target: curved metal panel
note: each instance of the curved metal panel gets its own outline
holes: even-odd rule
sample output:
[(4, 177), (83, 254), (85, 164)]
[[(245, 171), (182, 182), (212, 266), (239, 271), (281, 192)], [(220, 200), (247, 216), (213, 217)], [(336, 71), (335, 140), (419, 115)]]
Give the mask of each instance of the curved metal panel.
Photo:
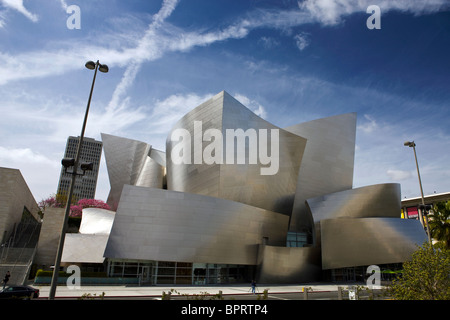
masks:
[(107, 202), (112, 208), (116, 208), (121, 196), (122, 189), (125, 184), (162, 188), (163, 184), (164, 168), (161, 164), (163, 162), (160, 150), (154, 152), (149, 144), (135, 140), (124, 138), (102, 133), (102, 138), (105, 157), (111, 188)]
[(83, 212), (79, 233), (68, 233), (66, 236), (61, 261), (64, 263), (103, 263), (104, 259), (103, 255), (115, 216), (115, 212), (103, 209), (95, 208), (85, 208)]
[(387, 184), (380, 184), (362, 187), (344, 191), (323, 195), (306, 201), (307, 207), (310, 211), (315, 223), (325, 219), (346, 218), (384, 217), (400, 218), (401, 208), (401, 197), (400, 184), (393, 183)]
[(105, 257), (149, 260), (256, 265), (258, 245), (263, 243), (264, 239), (270, 244), (279, 245), (285, 243), (289, 217), (281, 214), (227, 200), (194, 194), (184, 193), (159, 189), (147, 188), (126, 185), (123, 190), (121, 199), (105, 252)]
[[(292, 211), (293, 199), (297, 183), (297, 176), (306, 143), (305, 139), (275, 126), (257, 116), (226, 92), (221, 92), (184, 116), (174, 127), (168, 137), (166, 145), (167, 149), (167, 184), (169, 190), (194, 193), (222, 198), (247, 204), (253, 206), (290, 215)], [(202, 159), (206, 149), (210, 143), (204, 141), (206, 132), (212, 132), (213, 129), (219, 135), (222, 154), (222, 162), (216, 161), (207, 162)], [(183, 150), (190, 153), (187, 158), (192, 162), (176, 164), (172, 161), (172, 153), (175, 146), (180, 147), (180, 143)], [(245, 150), (239, 155), (246, 156), (240, 159), (244, 163), (238, 163), (239, 146), (236, 138), (229, 139), (229, 133), (237, 133), (240, 129), (245, 135)], [(263, 149), (260, 145), (263, 133), (267, 139), (267, 152), (263, 155), (273, 156), (271, 164), (264, 164), (261, 160)], [(172, 134), (182, 128), (188, 133), (186, 138), (172, 141)], [(262, 174), (262, 170), (266, 169), (276, 165), (271, 174)], [(250, 159), (250, 154), (258, 156), (255, 164)], [(233, 157), (228, 159), (228, 153), (231, 149)], [(250, 137), (250, 133), (256, 134)]]
[(263, 283), (293, 283), (319, 281), (321, 277), (321, 265), (320, 248), (308, 247), (279, 247), (262, 245), (258, 257), (258, 273), (259, 275), (258, 282)]
[(84, 234), (109, 234), (115, 217), (115, 212), (108, 210), (96, 208), (85, 208), (82, 212), (82, 217), (80, 226), (79, 233)]
[(285, 128), (288, 131), (298, 135), (307, 139), (307, 143), (298, 176), (294, 205), (290, 226), (290, 231), (303, 231), (305, 228), (311, 230), (313, 225), (310, 215), (305, 205), (305, 200), (311, 198), (330, 193), (351, 189), (353, 182), (353, 176), (356, 130), (356, 113), (349, 113), (325, 118), (302, 123)]
[[(195, 149), (192, 145), (193, 140), (198, 141), (203, 139), (203, 135), (201, 131), (194, 135), (194, 121), (202, 121), (202, 126), (201, 130), (215, 129), (222, 130), (222, 115), (223, 95), (219, 94), (201, 104), (188, 113), (177, 122), (169, 133), (166, 142), (167, 186), (168, 190), (194, 193), (211, 196), (219, 196), (219, 186), (218, 182), (220, 169), (220, 164), (215, 164), (205, 165), (202, 158), (199, 164), (194, 160), (195, 155), (203, 155), (203, 148), (199, 151)], [(172, 160), (172, 153), (176, 145), (182, 146), (187, 153), (188, 160), (190, 164), (186, 163), (176, 164)], [(183, 137), (183, 141), (178, 142), (173, 140), (173, 134), (179, 129), (187, 130), (189, 136)]]
[[(226, 92), (221, 92), (182, 117), (170, 132), (166, 142), (167, 153), (152, 149), (147, 143), (102, 134), (103, 143), (111, 186), (110, 200), (119, 204), (104, 253), (104, 257), (124, 259), (257, 265), (260, 282), (285, 282), (316, 281), (320, 276), (320, 268), (326, 269), (403, 262), (427, 237), (418, 221), (400, 219), (400, 184), (382, 184), (352, 189), (356, 125), (356, 114), (352, 113), (316, 120), (281, 129), (258, 117)], [(293, 248), (285, 247), (288, 230), (317, 234), (314, 238), (314, 247)], [(262, 174), (261, 169), (269, 167), (268, 157), (277, 154), (277, 170), (272, 174)], [(267, 133), (266, 162), (261, 161), (259, 133)], [(92, 225), (82, 227), (83, 232), (101, 229), (98, 218), (93, 216)], [(240, 141), (243, 152), (240, 164), (237, 156)], [(167, 169), (167, 190), (162, 190), (165, 171)], [(184, 158), (182, 162), (173, 162), (173, 155)], [(228, 140), (228, 132), (236, 133), (242, 131)], [(258, 161), (250, 161), (257, 150)], [(184, 136), (172, 137), (181, 131)], [(227, 159), (229, 146), (232, 157)], [(91, 215), (86, 215), (86, 223)]]
[(63, 263), (69, 264), (70, 263), (103, 263), (105, 259), (103, 255), (108, 239), (108, 234), (101, 234), (97, 235), (93, 234), (87, 234), (67, 233), (66, 236), (61, 261)]
[(341, 219), (321, 220), (322, 254), (322, 265), (323, 269), (332, 269), (357, 266), (365, 266), (375, 264), (400, 263), (408, 260), (413, 252), (417, 249), (417, 245), (421, 245), (428, 240), (422, 226), (418, 220), (412, 220), (396, 218), (365, 218), (353, 219), (341, 218)]
[(145, 162), (142, 167), (137, 180), (135, 184), (136, 186), (140, 186), (156, 188), (163, 188), (164, 174), (164, 167), (163, 167), (150, 157), (146, 157)]

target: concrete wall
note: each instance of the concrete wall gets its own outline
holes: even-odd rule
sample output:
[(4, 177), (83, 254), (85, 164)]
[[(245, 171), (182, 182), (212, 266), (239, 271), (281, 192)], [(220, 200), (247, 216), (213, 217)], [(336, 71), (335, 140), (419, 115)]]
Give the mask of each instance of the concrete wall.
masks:
[(54, 265), (55, 260), (64, 219), (65, 208), (46, 208), (44, 214), (43, 222), (34, 263), (38, 265), (38, 268), (48, 269), (49, 266)]
[(21, 220), (24, 207), (26, 207), (31, 214), (38, 220), (40, 219), (38, 215), (39, 209), (37, 204), (22, 175), (18, 169), (2, 168), (1, 166), (0, 171), (0, 239), (2, 243), (7, 240), (14, 230), (15, 226), (19, 224)]

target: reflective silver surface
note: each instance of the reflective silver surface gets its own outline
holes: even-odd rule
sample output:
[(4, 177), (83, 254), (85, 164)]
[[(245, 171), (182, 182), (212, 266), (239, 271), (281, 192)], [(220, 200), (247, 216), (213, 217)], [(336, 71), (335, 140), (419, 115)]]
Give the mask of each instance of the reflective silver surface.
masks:
[(105, 157), (111, 188), (107, 202), (110, 207), (115, 209), (119, 202), (122, 189), (125, 184), (159, 188), (163, 188), (165, 153), (151, 148), (149, 144), (135, 140), (124, 138), (102, 133), (102, 138)]
[(260, 246), (260, 251), (258, 257), (258, 282), (263, 283), (288, 283), (318, 281), (321, 279), (321, 266), (320, 261), (321, 255), (320, 248), (308, 247), (300, 247), (302, 248), (290, 247)]
[[(194, 193), (227, 199), (278, 212), (288, 215), (292, 213), (293, 198), (297, 185), (297, 176), (306, 143), (306, 139), (279, 128), (260, 118), (227, 93), (223, 91), (185, 115), (174, 127), (168, 137), (166, 145), (167, 157), (167, 185), (169, 190)], [(261, 175), (261, 168), (270, 167), (258, 161), (255, 165), (250, 163), (249, 154), (253, 151), (260, 153), (261, 148), (253, 149), (260, 141), (245, 144), (245, 164), (238, 164), (236, 158), (232, 164), (226, 161), (225, 154), (230, 146), (226, 138), (227, 130), (235, 133), (237, 129), (241, 129), (245, 132), (255, 130), (266, 129), (268, 138), (267, 147), (274, 146), (278, 151), (278, 171), (272, 175)], [(199, 163), (195, 163), (193, 154), (190, 165), (185, 163), (176, 164), (171, 161), (171, 156), (175, 146), (182, 144), (186, 150), (196, 151), (192, 140), (197, 138), (199, 132), (195, 127), (195, 121), (202, 124), (202, 133), (215, 128), (223, 137), (223, 164), (208, 164), (203, 161)], [(172, 141), (172, 135), (176, 129), (186, 129), (192, 139), (179, 140)], [(202, 155), (210, 142), (202, 142), (200, 151)], [(278, 140), (270, 135), (271, 130), (277, 130), (280, 136)], [(239, 154), (237, 141), (233, 153)], [(269, 149), (267, 155), (273, 154), (274, 150)], [(256, 137), (261, 140), (261, 135)]]
[(307, 139), (307, 143), (302, 161), (298, 178), (293, 211), (290, 226), (290, 231), (301, 231), (312, 228), (313, 224), (311, 217), (305, 205), (305, 200), (330, 193), (351, 189), (353, 182), (354, 156), (355, 152), (356, 122), (356, 113), (349, 113), (301, 123), (284, 129)]
[(236, 202), (218, 198), (199, 195), (152, 188), (146, 188), (126, 185), (122, 191), (122, 195), (106, 249), (104, 255), (108, 258), (118, 258), (148, 260), (238, 264), (256, 265), (258, 246), (266, 240), (268, 244), (281, 245), (285, 243), (289, 217), (284, 215)]
[(353, 219), (341, 218), (339, 219), (323, 220), (320, 222), (321, 226), (322, 248), (322, 265), (323, 269), (331, 269), (356, 266), (363, 266), (403, 262), (410, 259), (412, 253), (417, 249), (417, 245), (421, 245), (427, 241), (427, 237), (419, 221), (415, 220), (395, 218), (359, 218)]
[(330, 269), (377, 264), (397, 263), (405, 261), (417, 249), (416, 245), (422, 245), (426, 238), (426, 234), (418, 221), (400, 219), (401, 201), (401, 193), (399, 183), (373, 185), (329, 194), (307, 200), (307, 206), (310, 211), (315, 223), (317, 236), (316, 245), (322, 247), (322, 269)]
[[(400, 186), (396, 184), (383, 184), (352, 189), (356, 125), (356, 114), (352, 113), (316, 120), (281, 129), (258, 117), (226, 92), (221, 92), (184, 116), (169, 133), (166, 143), (166, 153), (153, 149), (143, 142), (102, 134), (111, 187), (110, 201), (119, 205), (104, 254), (108, 258), (120, 259), (256, 265), (258, 281), (279, 283), (317, 281), (322, 269), (362, 266), (404, 261), (419, 242), (426, 238), (420, 223), (400, 219)], [(231, 142), (226, 139), (228, 129), (235, 133), (238, 128), (244, 133), (277, 131), (279, 140), (270, 140), (266, 156), (279, 153), (278, 169), (274, 175), (261, 175), (261, 168), (268, 168), (267, 163), (249, 161), (256, 142), (244, 145), (245, 156), (241, 157), (242, 163), (217, 161), (219, 154), (210, 152), (209, 157), (205, 150), (211, 151), (212, 143), (220, 142), (225, 153)], [(309, 232), (312, 236), (305, 247), (286, 247), (287, 231), (292, 231), (304, 237)], [(189, 161), (175, 162), (173, 156)], [(239, 148), (236, 138), (234, 151)], [(181, 131), (183, 135), (172, 138)], [(168, 190), (164, 190), (166, 180)]]
[(66, 236), (61, 261), (62, 264), (66, 265), (84, 263), (103, 263), (105, 259), (103, 253), (109, 238), (108, 234), (101, 234), (97, 235), (93, 234), (87, 234), (67, 233)]
[(108, 210), (96, 208), (86, 208), (82, 210), (82, 217), (80, 226), (79, 233), (86, 234), (109, 234), (115, 217), (115, 212)]
[(82, 218), (80, 228), (78, 233), (67, 233), (66, 235), (61, 262), (65, 264), (78, 263), (103, 263), (104, 259), (104, 252), (115, 216), (115, 212), (108, 210), (96, 208), (85, 208), (82, 213)]
[(381, 217), (385, 217), (400, 218), (401, 208), (401, 196), (400, 185), (395, 183), (389, 184), (380, 184), (357, 188), (325, 195), (307, 200), (307, 207), (311, 213), (315, 223), (325, 219), (346, 218)]

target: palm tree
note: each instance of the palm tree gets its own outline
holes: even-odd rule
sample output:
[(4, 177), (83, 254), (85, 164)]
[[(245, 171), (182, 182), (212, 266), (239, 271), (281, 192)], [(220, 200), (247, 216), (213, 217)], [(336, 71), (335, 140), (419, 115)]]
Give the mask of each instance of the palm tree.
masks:
[(435, 204), (433, 209), (433, 213), (429, 215), (429, 226), (431, 233), (432, 238), (445, 243), (446, 247), (450, 249), (450, 200), (446, 202), (440, 202)]

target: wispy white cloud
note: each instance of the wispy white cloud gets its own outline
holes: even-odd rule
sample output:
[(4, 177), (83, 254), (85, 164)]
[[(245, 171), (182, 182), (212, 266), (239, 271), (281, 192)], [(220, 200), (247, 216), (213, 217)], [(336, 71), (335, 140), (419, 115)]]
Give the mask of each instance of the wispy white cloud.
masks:
[(386, 172), (391, 181), (403, 181), (408, 179), (412, 177), (412, 173), (410, 171), (400, 170), (394, 170), (390, 169)]
[(280, 44), (281, 43), (274, 38), (264, 36), (259, 39), (258, 43), (262, 44), (263, 47), (267, 49), (273, 48), (279, 46)]
[(294, 36), (294, 38), (297, 48), (301, 51), (302, 51), (310, 44), (311, 40), (310, 39), (310, 35), (307, 33), (303, 32), (298, 34)]
[(153, 20), (144, 36), (134, 51), (134, 52), (139, 53), (133, 57), (126, 69), (121, 81), (114, 91), (112, 99), (109, 104), (108, 109), (113, 110), (119, 106), (121, 100), (133, 83), (140, 68), (142, 63), (148, 60), (152, 60), (158, 58), (161, 54), (158, 49), (158, 45), (154, 42), (155, 34), (158, 28), (160, 28), (166, 18), (170, 16), (177, 4), (179, 0), (164, 0), (162, 7), (156, 15), (154, 15)]
[[(303, 1), (297, 10), (256, 10), (245, 15), (232, 24), (221, 29), (203, 32), (202, 30), (186, 31), (172, 25), (165, 21), (176, 8), (178, 1), (174, 0), (166, 0), (157, 14), (155, 14), (147, 30), (138, 36), (132, 38), (140, 38), (134, 47), (124, 47), (123, 41), (116, 42), (111, 39), (131, 39), (128, 37), (123, 37), (115, 31), (114, 35), (107, 34), (101, 37), (109, 40), (102, 43), (100, 39), (96, 39), (95, 45), (85, 39), (71, 41), (61, 45), (56, 49), (48, 49), (23, 53), (18, 55), (14, 55), (4, 52), (0, 54), (0, 63), (3, 67), (1, 71), (0, 85), (13, 81), (30, 78), (43, 77), (72, 71), (87, 59), (93, 56), (100, 57), (111, 66), (127, 66), (128, 70), (124, 75), (124, 79), (119, 86), (112, 102), (118, 103), (117, 98), (119, 93), (124, 91), (134, 79), (135, 72), (140, 64), (161, 58), (165, 53), (177, 51), (185, 52), (197, 47), (210, 45), (214, 43), (230, 39), (241, 39), (245, 37), (253, 30), (264, 27), (279, 29), (286, 29), (316, 21), (329, 24), (335, 23), (346, 15), (362, 10), (370, 1), (358, 0)], [(429, 6), (420, 4), (410, 4), (410, 1), (383, 1), (379, 4), (382, 8), (408, 10), (417, 14), (438, 9), (444, 5), (444, 0), (428, 0)], [(303, 49), (310, 43), (310, 38), (303, 32), (294, 37), (299, 49)], [(123, 34), (137, 33), (133, 30), (125, 30)], [(64, 1), (60, 0), (62, 7), (68, 4)], [(23, 4), (20, 0), (18, 7)], [(48, 64), (49, 59), (52, 63)]]
[(64, 8), (65, 12), (68, 8), (69, 7), (65, 0), (59, 0), (60, 3), (63, 10)]
[(19, 12), (33, 22), (38, 22), (39, 19), (37, 15), (32, 13), (26, 9), (24, 5), (23, 0), (1, 0), (4, 6), (8, 8), (10, 8)]
[(108, 111), (113, 111), (119, 108), (123, 108), (126, 104), (126, 102), (122, 101), (123, 97), (127, 92), (127, 90), (131, 87), (138, 72), (140, 68), (140, 63), (132, 62), (126, 69), (124, 74), (120, 82), (117, 86), (113, 93), (112, 99), (110, 101), (108, 107)]
[(239, 101), (258, 116), (264, 119), (267, 117), (267, 112), (265, 107), (260, 104), (260, 103), (253, 99), (251, 99), (244, 95), (238, 93), (234, 95), (234, 99), (235, 98)]
[(6, 15), (5, 11), (0, 11), (0, 30), (2, 27), (3, 29), (6, 23), (5, 21), (6, 19)]
[(0, 163), (7, 163), (11, 161), (15, 162), (19, 161), (26, 164), (37, 163), (44, 165), (48, 165), (53, 166), (55, 165), (54, 161), (53, 161), (46, 156), (42, 154), (35, 152), (29, 148), (8, 148), (0, 146)]
[[(170, 129), (185, 115), (196, 107), (213, 97), (216, 93), (208, 93), (201, 95), (194, 92), (181, 94), (173, 94), (162, 100), (157, 100), (151, 104), (152, 111), (146, 118), (146, 123), (148, 123), (148, 134), (154, 139), (148, 143), (154, 144), (158, 147), (164, 149), (165, 140)], [(237, 100), (247, 107), (257, 115), (263, 118), (267, 116), (267, 112), (263, 106), (255, 100), (251, 99), (244, 95), (238, 93), (233, 95)]]
[[(94, 57), (116, 69), (126, 69), (113, 90), (110, 101), (104, 105), (99, 105), (90, 112), (89, 123), (95, 123), (95, 131), (117, 134), (146, 120), (147, 134), (159, 134), (165, 139), (169, 128), (182, 116), (196, 106), (210, 98), (213, 94), (199, 94), (195, 93), (171, 95), (164, 99), (157, 100), (139, 108), (131, 101), (130, 91), (145, 62), (154, 61), (171, 52), (187, 52), (197, 47), (207, 46), (221, 41), (246, 38), (254, 29), (267, 28), (283, 30), (313, 22), (331, 25), (343, 20), (346, 16), (356, 12), (364, 12), (373, 1), (358, 0), (329, 0), (303, 1), (297, 10), (256, 10), (242, 16), (230, 25), (215, 29), (187, 31), (169, 23), (167, 19), (177, 7), (178, 1), (164, 1), (159, 12), (154, 15), (149, 25), (133, 24), (122, 30), (118, 27), (104, 34), (94, 42), (89, 40), (94, 35), (48, 44), (45, 48), (21, 53), (0, 52), (0, 85), (5, 85), (14, 81), (49, 77), (65, 73), (69, 74)], [(358, 148), (355, 170), (356, 184), (364, 184), (366, 177), (372, 182), (375, 175), (380, 182), (397, 181), (408, 182), (414, 178), (414, 160), (402, 147), (403, 140), (411, 139), (403, 127), (385, 124), (375, 115), (368, 113), (362, 117), (358, 126)], [(28, 145), (42, 145), (44, 140), (58, 143), (57, 150), (64, 150), (66, 136), (79, 133), (81, 121), (73, 121), (74, 117), (82, 118), (84, 110), (70, 116), (62, 112), (53, 112), (51, 117), (35, 110), (31, 114), (29, 106), (42, 106), (46, 96), (27, 99), (28, 110), (24, 103), (19, 110), (20, 98), (8, 100), (8, 105), (16, 116), (23, 115), (23, 119), (31, 120), (35, 127), (46, 128), (45, 137), (39, 136), (39, 143), (31, 138)], [(320, 100), (322, 96), (336, 96), (336, 101), (346, 93), (352, 92), (355, 101), (371, 100), (364, 92), (315, 79), (309, 79), (298, 86), (301, 80), (293, 81), (287, 77), (281, 79), (276, 77), (282, 73), (279, 66), (273, 66), (258, 61), (250, 63), (249, 68), (254, 71), (264, 69), (265, 74), (272, 73), (270, 79), (261, 79), (259, 86), (265, 82), (278, 86), (284, 83), (296, 87), (296, 94), (316, 88), (320, 88), (322, 95), (317, 95), (317, 105), (329, 105)], [(436, 11), (447, 2), (440, 0), (418, 1), (393, 1), (379, 0), (378, 4), (384, 13), (388, 10), (401, 10), (417, 14)], [(450, 180), (450, 174), (438, 170), (447, 159), (427, 151), (422, 159), (424, 184), (431, 177)], [(265, 117), (266, 108), (248, 95), (237, 94), (236, 98), (260, 116)], [(18, 155), (20, 151), (25, 158), (46, 155), (42, 149), (19, 146), (2, 150), (3, 154), (8, 151)], [(445, 135), (437, 139), (423, 138), (420, 145), (431, 145), (439, 149), (438, 143), (450, 140)], [(17, 11), (28, 12), (23, 1), (16, 1)], [(52, 174), (59, 176), (59, 161), (55, 161), (57, 167)], [(299, 49), (307, 47), (308, 41), (300, 42)], [(63, 9), (67, 7), (67, 1), (59, 0)], [(0, 26), (7, 16), (2, 16), (3, 10), (0, 14)], [(47, 101), (47, 105), (58, 105), (58, 101)], [(13, 8), (4, 4), (13, 0), (1, 0), (6, 8)], [(4, 154), (0, 160), (3, 165), (7, 159)], [(372, 101), (387, 101), (378, 96)], [(416, 129), (414, 139), (421, 140)], [(39, 163), (45, 164), (45, 158), (40, 158)], [(306, 33), (299, 33), (299, 41)], [(274, 78), (280, 79), (276, 84), (272, 83)], [(306, 87), (305, 82), (315, 84)], [(88, 132), (94, 126), (88, 125)], [(67, 108), (72, 106), (66, 102)], [(41, 169), (33, 167), (34, 171)], [(407, 177), (408, 171), (412, 177)], [(92, 131), (86, 133), (91, 136)]]
[(0, 146), (0, 166), (15, 169), (19, 169), (27, 184), (37, 201), (47, 197), (52, 193), (56, 193), (57, 185), (61, 166), (59, 161), (55, 161), (46, 154), (40, 153), (28, 148), (4, 147)]
[(417, 15), (435, 12), (449, 5), (447, 0), (423, 0), (419, 1), (403, 0), (379, 0), (375, 1), (371, 0), (306, 0), (304, 1), (298, 1), (299, 8), (310, 13), (313, 18), (325, 25), (333, 25), (342, 22), (345, 16), (347, 16), (357, 12), (365, 13), (367, 8), (371, 5), (377, 4), (383, 13), (393, 10), (412, 13)]
[[(434, 134), (430, 135), (429, 128), (418, 126), (409, 127), (398, 123), (388, 123), (373, 115), (364, 115), (359, 121), (357, 128), (357, 149), (355, 155), (355, 186), (362, 186), (370, 184), (392, 182), (401, 184), (402, 190), (402, 196), (410, 197), (419, 195), (418, 179), (414, 155), (411, 149), (403, 146), (403, 142), (409, 140), (415, 140), (417, 144), (417, 153), (424, 193), (431, 194), (435, 191), (444, 192), (450, 188), (450, 169), (448, 169), (448, 155), (435, 150), (450, 150), (450, 136), (436, 127)], [(437, 190), (436, 184), (438, 180), (441, 189)]]
[(199, 95), (195, 93), (188, 93), (186, 94), (174, 94), (162, 100), (158, 100), (153, 103), (152, 112), (149, 117), (148, 120), (151, 125), (151, 131), (154, 133), (167, 135), (171, 127), (183, 116), (194, 108), (212, 97), (212, 94)]
[[(299, 10), (271, 11), (258, 10), (228, 26), (217, 30), (203, 32), (202, 30), (190, 31), (183, 30), (164, 21), (175, 10), (178, 0), (166, 0), (158, 13), (154, 15), (152, 21), (146, 30), (135, 37), (131, 35), (132, 39), (139, 38), (135, 46), (124, 46), (122, 41), (113, 41), (113, 39), (130, 39), (129, 33), (135, 34), (136, 30), (126, 30), (122, 32), (128, 36), (122, 37), (120, 33), (107, 34), (93, 42), (88, 39), (73, 40), (66, 42), (60, 42), (57, 49), (47, 49), (22, 53), (18, 55), (0, 51), (0, 65), (4, 66), (0, 72), (0, 85), (23, 79), (39, 78), (71, 72), (93, 56), (100, 57), (110, 66), (126, 66), (128, 70), (124, 73), (124, 80), (120, 83), (114, 96), (113, 103), (118, 103), (118, 94), (125, 91), (133, 81), (136, 74), (133, 70), (138, 70), (140, 64), (161, 58), (165, 53), (177, 51), (187, 52), (196, 47), (207, 46), (214, 43), (230, 39), (241, 39), (247, 36), (251, 30), (262, 27), (287, 28), (310, 21), (307, 16)], [(61, 2), (63, 7), (67, 3)], [(48, 64), (51, 59), (52, 63)]]
[(362, 123), (358, 125), (358, 129), (364, 132), (365, 133), (371, 133), (375, 131), (378, 127), (378, 125), (376, 121), (372, 116), (365, 114), (364, 117), (367, 121)]

